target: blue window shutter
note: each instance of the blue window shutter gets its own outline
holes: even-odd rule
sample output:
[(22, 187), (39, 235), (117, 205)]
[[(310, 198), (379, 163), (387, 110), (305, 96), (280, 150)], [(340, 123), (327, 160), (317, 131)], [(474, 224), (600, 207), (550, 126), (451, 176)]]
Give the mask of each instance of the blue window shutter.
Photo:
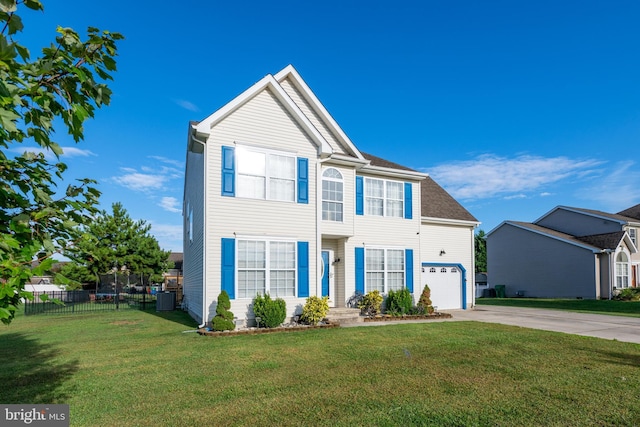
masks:
[(404, 202), (405, 214), (404, 212), (405, 219), (412, 219), (412, 184), (408, 182), (405, 182), (404, 185)]
[(309, 297), (309, 242), (300, 241), (297, 243), (298, 253), (298, 297)]
[(355, 291), (364, 294), (365, 282), (365, 253), (364, 248), (356, 247), (355, 250)]
[(356, 215), (363, 215), (364, 211), (364, 204), (363, 183), (363, 176), (356, 176)]
[(226, 196), (235, 197), (235, 147), (222, 146), (222, 195)]
[(405, 249), (405, 279), (406, 287), (409, 291), (409, 292), (413, 293), (414, 289), (413, 270), (414, 272), (413, 265), (413, 249)]
[(222, 263), (221, 290), (226, 291), (230, 299), (235, 299), (235, 239), (229, 238), (222, 238)]
[(309, 202), (308, 162), (308, 158), (297, 158), (298, 174), (298, 180), (297, 185), (298, 189), (297, 194), (297, 202), (299, 203), (308, 204)]

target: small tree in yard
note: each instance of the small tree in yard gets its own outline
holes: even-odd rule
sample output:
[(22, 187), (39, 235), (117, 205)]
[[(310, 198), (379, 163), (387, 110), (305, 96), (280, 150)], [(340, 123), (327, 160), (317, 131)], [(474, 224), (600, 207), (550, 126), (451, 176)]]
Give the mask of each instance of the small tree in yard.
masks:
[(227, 292), (223, 290), (220, 294), (217, 301), (216, 314), (212, 321), (212, 326), (214, 331), (235, 330), (235, 323), (233, 322), (234, 314), (229, 310), (231, 306), (229, 296)]
[[(60, 126), (78, 142), (84, 139), (83, 123), (94, 116), (94, 110), (110, 103), (111, 90), (103, 82), (112, 78), (110, 74), (116, 70), (116, 42), (123, 38), (120, 34), (89, 27), (85, 41), (71, 28), (58, 27), (55, 43), (43, 48), (39, 57), (32, 60), (29, 50), (19, 42), (18, 37), (24, 27), (17, 8), (43, 11), (43, 4), (38, 0), (0, 0), (0, 321), (8, 324), (13, 319), (21, 298), (34, 298), (30, 292), (25, 291), (25, 284), (32, 275), (39, 275), (50, 270), (53, 263), (51, 256), (78, 237), (77, 225), (89, 223), (97, 210), (99, 192), (91, 179), (84, 179), (60, 187), (67, 165), (59, 160), (64, 150), (56, 141), (55, 126)], [(40, 263), (39, 268), (31, 270), (31, 265), (36, 258)], [(52, 162), (45, 153), (56, 158)], [(36, 148), (22, 146), (25, 142)], [(22, 151), (21, 155), (11, 154)]]
[(430, 298), (430, 289), (426, 283), (423, 290), (423, 291), (417, 304), (418, 306), (423, 308), (428, 314), (432, 314), (434, 311), (434, 307), (432, 306), (432, 302)]

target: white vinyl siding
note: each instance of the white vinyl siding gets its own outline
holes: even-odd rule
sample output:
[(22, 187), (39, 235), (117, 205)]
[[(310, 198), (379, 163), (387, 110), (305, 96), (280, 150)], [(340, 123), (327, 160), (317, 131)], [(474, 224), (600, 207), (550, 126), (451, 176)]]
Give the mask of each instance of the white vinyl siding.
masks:
[(404, 182), (390, 181), (381, 179), (369, 178), (364, 178), (364, 194), (365, 214), (375, 216), (399, 217), (401, 219), (404, 215)]

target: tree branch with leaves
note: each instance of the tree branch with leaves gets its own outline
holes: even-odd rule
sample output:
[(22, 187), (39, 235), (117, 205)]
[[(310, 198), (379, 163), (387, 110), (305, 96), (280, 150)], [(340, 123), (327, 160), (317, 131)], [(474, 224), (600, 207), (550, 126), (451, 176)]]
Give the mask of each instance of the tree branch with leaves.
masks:
[[(98, 212), (97, 205), (100, 194), (93, 179), (81, 179), (61, 189), (67, 165), (60, 160), (63, 150), (57, 140), (56, 126), (62, 120), (62, 128), (77, 142), (84, 140), (83, 122), (94, 117), (95, 109), (110, 104), (111, 91), (105, 82), (112, 79), (111, 73), (116, 71), (117, 42), (124, 37), (120, 34), (89, 27), (85, 41), (73, 29), (58, 27), (55, 42), (42, 49), (42, 55), (32, 60), (28, 49), (19, 42), (18, 37), (25, 29), (17, 10), (44, 11), (43, 4), (38, 0), (0, 0), (0, 145), (0, 320), (5, 323), (11, 323), (21, 298), (33, 298), (23, 287), (32, 275), (40, 275), (47, 271), (53, 263), (52, 254), (61, 251), (81, 235), (79, 225), (91, 223), (91, 217)], [(37, 255), (41, 262), (35, 270), (30, 267)], [(21, 146), (25, 146), (23, 155), (11, 155)], [(50, 161), (44, 153), (51, 153), (56, 160)]]

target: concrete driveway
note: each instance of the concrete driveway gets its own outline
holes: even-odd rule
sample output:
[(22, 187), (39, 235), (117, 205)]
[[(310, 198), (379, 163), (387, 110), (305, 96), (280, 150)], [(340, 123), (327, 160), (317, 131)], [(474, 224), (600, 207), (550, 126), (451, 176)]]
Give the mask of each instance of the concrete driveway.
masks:
[(587, 336), (640, 344), (640, 318), (594, 314), (579, 313), (559, 310), (494, 306), (481, 305), (473, 309), (463, 310), (446, 310), (454, 316), (449, 321), (474, 321), (503, 324)]

